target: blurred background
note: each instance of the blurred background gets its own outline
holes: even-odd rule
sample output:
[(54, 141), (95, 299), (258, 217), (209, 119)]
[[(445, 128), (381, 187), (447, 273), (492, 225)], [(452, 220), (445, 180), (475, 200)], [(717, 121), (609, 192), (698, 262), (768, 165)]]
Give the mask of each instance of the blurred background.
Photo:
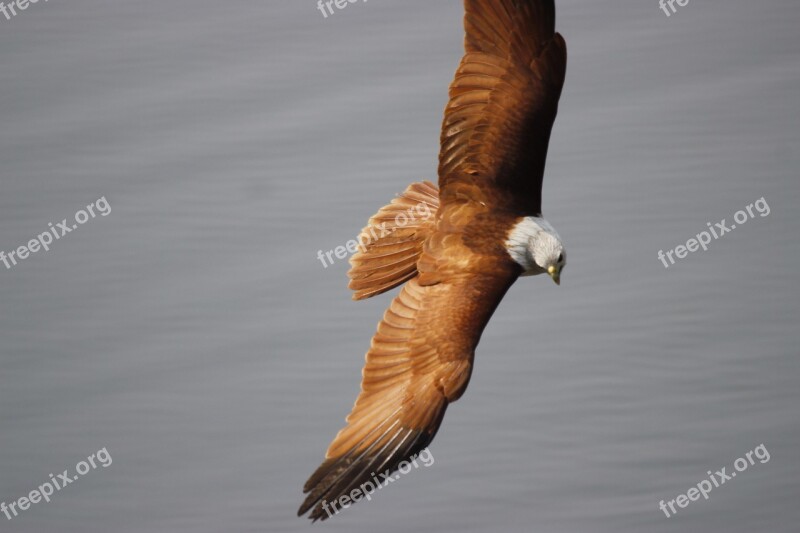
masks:
[[(346, 285), (346, 260), (324, 268), (316, 256), (354, 238), (369, 216), (414, 180), (436, 179), (439, 130), (449, 83), (462, 53), (461, 1), (383, 0), (356, 2), (324, 19), (314, 0), (255, 2), (70, 0), (35, 3), (0, 25), (0, 249), (8, 253), (103, 196), (112, 209), (0, 274), (0, 502), (11, 503), (104, 446), (113, 460), (9, 521), (0, 514), (0, 530), (12, 532), (286, 532), (311, 530), (309, 520), (296, 517), (304, 482), (320, 461), (357, 395), (364, 352), (390, 296), (352, 303)], [(692, 0), (669, 18), (652, 2), (558, 0), (558, 29), (568, 41), (570, 64), (551, 143), (544, 190), (545, 213), (566, 242), (570, 258), (559, 288), (545, 277), (522, 279), (511, 289), (484, 333), (468, 393), (451, 407), (431, 448), (436, 464), (414, 471), (315, 529), (334, 532), (401, 531), (624, 532), (796, 532), (800, 513), (800, 398), (798, 144), (800, 69), (800, 7), (795, 0)], [(771, 209), (666, 270), (656, 252), (673, 248), (763, 196)], [(657, 506), (675, 497), (763, 443), (771, 456), (668, 519)]]

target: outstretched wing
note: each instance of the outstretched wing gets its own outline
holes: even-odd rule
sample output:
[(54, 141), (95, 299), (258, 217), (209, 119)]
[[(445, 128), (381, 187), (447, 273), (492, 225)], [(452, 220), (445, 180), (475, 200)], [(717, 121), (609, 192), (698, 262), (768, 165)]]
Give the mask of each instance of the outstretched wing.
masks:
[(329, 505), (380, 473), (395, 470), (399, 463), (416, 455), (430, 443), (437, 431), (449, 403), (458, 399), (465, 389), (471, 374), (474, 351), (484, 327), (508, 288), (519, 273), (510, 266), (487, 274), (464, 274), (433, 285), (422, 286), (417, 278), (410, 280), (391, 304), (379, 325), (366, 357), (360, 394), (342, 429), (328, 448), (325, 460), (303, 487), (308, 496), (298, 511), (299, 516), (311, 510), (310, 519), (327, 519), (336, 510)]
[(442, 129), (439, 174), (442, 204), (465, 198), (477, 201), (493, 200), (494, 205), (502, 205), (510, 211), (525, 214), (540, 214), (542, 181), (549, 140), (566, 71), (566, 45), (561, 35), (555, 32), (555, 0), (465, 0), (465, 53), (451, 85)]

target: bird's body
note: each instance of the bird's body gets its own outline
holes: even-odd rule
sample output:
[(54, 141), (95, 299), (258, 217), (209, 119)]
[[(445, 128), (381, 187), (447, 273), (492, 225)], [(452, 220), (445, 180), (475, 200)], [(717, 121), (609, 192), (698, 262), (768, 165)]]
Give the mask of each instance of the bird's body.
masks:
[[(429, 182), (415, 183), (372, 218), (360, 237), (362, 248), (351, 260), (350, 283), (355, 299), (367, 298), (403, 284), (381, 321), (366, 356), (361, 391), (346, 423), (327, 450), (326, 459), (303, 487), (308, 495), (298, 514), (309, 512), (313, 520), (330, 517), (327, 504), (354, 490), (377, 473), (393, 469), (422, 450), (432, 441), (448, 405), (462, 396), (471, 375), (475, 348), (485, 327), (504, 294), (519, 276), (547, 273), (558, 283), (566, 259), (561, 238), (541, 214), (541, 189), (548, 144), (566, 69), (566, 45), (555, 29), (554, 0), (465, 0), (466, 52), (452, 82), (442, 130), (438, 188)], [(432, 217), (413, 216), (415, 211), (435, 213)], [(374, 226), (383, 228), (377, 239)]]

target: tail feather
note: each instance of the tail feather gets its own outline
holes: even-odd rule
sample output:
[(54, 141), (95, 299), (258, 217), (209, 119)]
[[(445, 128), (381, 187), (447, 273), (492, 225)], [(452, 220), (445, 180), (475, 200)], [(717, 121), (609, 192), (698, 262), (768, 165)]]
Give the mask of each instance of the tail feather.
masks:
[(422, 245), (433, 230), (435, 222), (435, 216), (439, 206), (438, 187), (427, 181), (412, 183), (405, 191), (377, 212), (369, 221), (358, 237), (359, 249), (350, 259), (351, 268), (348, 274), (350, 279), (349, 288), (354, 291), (353, 300), (360, 300), (385, 292), (416, 276), (417, 272), (416, 264), (422, 252)]

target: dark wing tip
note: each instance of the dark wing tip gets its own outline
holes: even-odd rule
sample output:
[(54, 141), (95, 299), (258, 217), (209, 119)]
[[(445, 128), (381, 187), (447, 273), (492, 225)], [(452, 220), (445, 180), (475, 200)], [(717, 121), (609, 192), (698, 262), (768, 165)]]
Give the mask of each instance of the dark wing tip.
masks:
[[(310, 511), (309, 517), (312, 521), (325, 520), (338, 513), (341, 509), (340, 497), (349, 495), (355, 490), (361, 495), (352, 502), (354, 503), (364, 498), (365, 494), (370, 495), (381, 486), (382, 481), (381, 474), (394, 472), (403, 461), (409, 461), (426, 448), (433, 438), (434, 434), (424, 429), (409, 429), (400, 427), (389, 438), (377, 440), (365, 450), (358, 452), (351, 451), (341, 457), (326, 459), (304, 485), (304, 493), (309, 493), (297, 512), (299, 517)], [(378, 481), (377, 487), (374, 480)]]

